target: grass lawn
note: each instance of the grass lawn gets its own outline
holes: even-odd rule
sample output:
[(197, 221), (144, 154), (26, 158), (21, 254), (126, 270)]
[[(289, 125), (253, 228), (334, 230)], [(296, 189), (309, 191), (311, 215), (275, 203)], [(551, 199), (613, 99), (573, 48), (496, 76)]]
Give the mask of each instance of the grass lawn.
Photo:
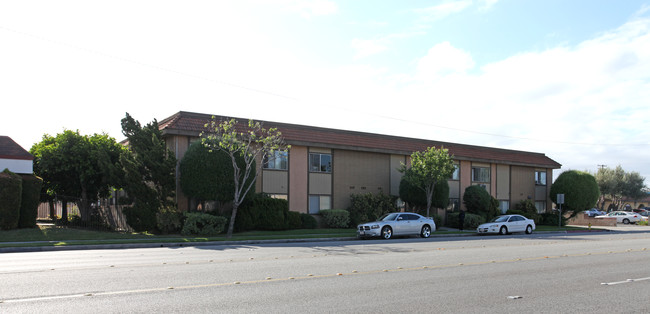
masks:
[[(65, 227), (50, 225), (40, 225), (36, 228), (23, 229), (0, 231), (0, 247), (47, 246), (109, 244), (132, 243), (156, 243), (224, 241), (282, 239), (349, 237), (356, 236), (356, 229), (307, 229), (280, 231), (254, 231), (235, 233), (231, 239), (226, 239), (225, 235), (210, 237), (189, 237), (178, 234), (164, 235), (156, 235), (145, 233), (135, 233), (107, 232)], [(23, 243), (36, 241), (36, 243)]]

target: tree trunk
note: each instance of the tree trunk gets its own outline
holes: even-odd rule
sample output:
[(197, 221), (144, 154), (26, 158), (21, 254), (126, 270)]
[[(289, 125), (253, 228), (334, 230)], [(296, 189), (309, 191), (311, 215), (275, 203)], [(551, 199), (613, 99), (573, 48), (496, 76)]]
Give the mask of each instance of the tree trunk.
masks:
[(52, 200), (51, 198), (49, 201), (48, 199), (49, 209), (49, 214), (51, 220), (56, 221), (56, 211), (53, 198)]
[(61, 201), (62, 205), (62, 216), (61, 218), (62, 224), (67, 225), (68, 221), (68, 214), (67, 203), (68, 203), (66, 199), (64, 199)]
[(229, 240), (232, 236), (232, 235), (234, 228), (234, 224), (239, 204), (240, 203), (234, 202), (233, 201), (233, 205), (231, 217), (227, 233), (227, 237)]
[(87, 189), (84, 187), (82, 187), (81, 194), (81, 200), (79, 206), (81, 218), (83, 222), (89, 222), (90, 220), (90, 208), (87, 196)]

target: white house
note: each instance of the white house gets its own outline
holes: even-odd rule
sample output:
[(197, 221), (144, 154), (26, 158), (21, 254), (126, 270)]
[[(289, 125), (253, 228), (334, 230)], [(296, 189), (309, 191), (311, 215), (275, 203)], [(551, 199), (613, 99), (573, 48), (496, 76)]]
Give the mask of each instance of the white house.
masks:
[(9, 137), (7, 136), (0, 136), (0, 172), (6, 169), (18, 174), (33, 174), (33, 163), (34, 157), (27, 151)]

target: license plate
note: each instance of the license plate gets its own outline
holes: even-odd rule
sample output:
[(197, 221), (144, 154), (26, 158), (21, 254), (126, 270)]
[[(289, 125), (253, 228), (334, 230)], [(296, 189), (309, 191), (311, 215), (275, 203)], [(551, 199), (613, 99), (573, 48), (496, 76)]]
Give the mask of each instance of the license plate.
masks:
[(364, 235), (366, 233), (364, 231), (360, 231), (360, 235)]

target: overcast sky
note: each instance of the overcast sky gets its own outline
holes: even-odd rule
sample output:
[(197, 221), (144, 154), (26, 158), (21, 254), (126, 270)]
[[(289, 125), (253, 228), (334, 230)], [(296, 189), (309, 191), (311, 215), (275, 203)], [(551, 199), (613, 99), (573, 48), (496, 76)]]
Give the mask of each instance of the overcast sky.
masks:
[(54, 135), (68, 128), (86, 134), (105, 132), (121, 141), (120, 119), (128, 112), (143, 124), (182, 111), (224, 115), (545, 153), (568, 169), (596, 171), (599, 164), (638, 172), (650, 179), (650, 1), (543, 0), (368, 1), (291, 0), (181, 1), (4, 1), (0, 2), (0, 135), (10, 136), (27, 150), (47, 133)]

